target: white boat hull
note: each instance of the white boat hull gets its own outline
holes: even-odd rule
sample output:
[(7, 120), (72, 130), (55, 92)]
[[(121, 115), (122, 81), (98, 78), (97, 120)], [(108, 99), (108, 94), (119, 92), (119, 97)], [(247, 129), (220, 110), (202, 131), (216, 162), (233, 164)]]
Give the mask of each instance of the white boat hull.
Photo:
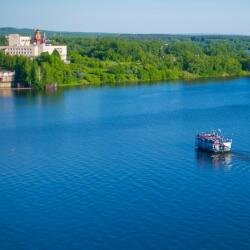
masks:
[(198, 138), (196, 140), (196, 147), (199, 149), (211, 152), (217, 153), (230, 152), (232, 147), (232, 143), (231, 141), (220, 143), (215, 143), (210, 141), (202, 140)]

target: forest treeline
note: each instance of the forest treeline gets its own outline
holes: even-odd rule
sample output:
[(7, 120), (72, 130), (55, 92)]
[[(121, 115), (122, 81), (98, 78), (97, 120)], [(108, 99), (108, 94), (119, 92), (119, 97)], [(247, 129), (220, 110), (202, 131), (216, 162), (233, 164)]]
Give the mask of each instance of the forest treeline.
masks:
[[(146, 82), (170, 80), (183, 79), (192, 79), (204, 77), (222, 77), (250, 75), (250, 37), (244, 37), (226, 38), (220, 39), (205, 37), (188, 37), (163, 39), (160, 37), (156, 39), (131, 37), (113, 36), (103, 36), (79, 37), (59, 36), (52, 39), (53, 44), (64, 44), (68, 45), (68, 59), (70, 63), (66, 64), (61, 61), (59, 55), (56, 51), (51, 55), (45, 53), (33, 60), (20, 56), (10, 56), (0, 52), (0, 67), (16, 71), (16, 82), (24, 84), (27, 86), (37, 88), (43, 88), (45, 84), (54, 83), (61, 85), (92, 84), (139, 82)], [(6, 43), (5, 38), (0, 36), (0, 44)]]

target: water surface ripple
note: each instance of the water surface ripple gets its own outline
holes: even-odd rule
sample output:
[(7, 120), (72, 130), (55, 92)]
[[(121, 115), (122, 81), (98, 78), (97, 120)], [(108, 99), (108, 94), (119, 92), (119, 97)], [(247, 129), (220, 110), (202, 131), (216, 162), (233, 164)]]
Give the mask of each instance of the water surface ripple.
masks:
[[(250, 249), (250, 148), (249, 143), (250, 113), (250, 78), (242, 78), (226, 81), (221, 80), (186, 84), (182, 83), (111, 87), (65, 90), (53, 95), (37, 95), (8, 91), (0, 91), (0, 198), (0, 249), (179, 249)], [(196, 132), (219, 128), (234, 140), (234, 152), (224, 155), (208, 154), (194, 150), (194, 136)]]

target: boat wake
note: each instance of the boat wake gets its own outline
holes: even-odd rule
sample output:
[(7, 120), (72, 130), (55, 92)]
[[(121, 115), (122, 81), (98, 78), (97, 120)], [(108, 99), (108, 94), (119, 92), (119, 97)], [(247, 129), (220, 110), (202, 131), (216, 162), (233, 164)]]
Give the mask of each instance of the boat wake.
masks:
[(234, 151), (232, 154), (234, 158), (245, 162), (250, 163), (250, 152), (248, 151)]
[(246, 151), (237, 151), (221, 153), (217, 153), (209, 152), (202, 150), (197, 149), (199, 150), (196, 150), (196, 158), (198, 166), (204, 168), (202, 167), (207, 167), (209, 166), (215, 168), (227, 168), (229, 169), (233, 167), (233, 166), (237, 161), (245, 163), (250, 164), (250, 152)]

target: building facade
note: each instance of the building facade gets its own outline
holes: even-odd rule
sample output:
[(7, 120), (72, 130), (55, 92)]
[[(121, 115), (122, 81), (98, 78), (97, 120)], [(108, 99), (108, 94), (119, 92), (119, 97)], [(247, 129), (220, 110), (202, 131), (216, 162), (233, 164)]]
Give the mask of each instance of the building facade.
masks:
[(5, 88), (11, 88), (13, 86), (15, 78), (15, 72), (11, 71), (4, 70), (0, 70), (0, 89)]
[(38, 29), (35, 33), (33, 41), (32, 41), (31, 37), (25, 36), (21, 36), (18, 34), (11, 34), (6, 37), (8, 41), (8, 46), (0, 46), (0, 50), (4, 51), (7, 54), (11, 55), (26, 56), (31, 58), (35, 58), (44, 52), (49, 52), (47, 53), (52, 54), (54, 50), (57, 50), (62, 60), (66, 63), (67, 61), (67, 46), (61, 45), (55, 46), (50, 44), (46, 39), (45, 34), (42, 38), (39, 30)]

